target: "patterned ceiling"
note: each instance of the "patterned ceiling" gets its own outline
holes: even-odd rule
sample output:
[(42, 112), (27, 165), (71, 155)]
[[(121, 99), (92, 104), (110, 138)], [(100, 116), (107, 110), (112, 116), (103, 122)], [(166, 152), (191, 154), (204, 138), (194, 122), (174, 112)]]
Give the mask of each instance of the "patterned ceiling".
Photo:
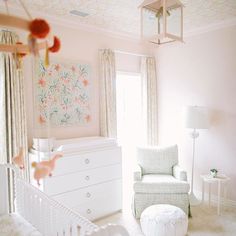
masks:
[[(24, 0), (25, 3), (30, 11), (38, 13), (44, 13), (59, 18), (68, 20), (76, 24), (76, 22), (90, 25), (107, 30), (122, 33), (129, 33), (134, 35), (138, 35), (140, 31), (140, 15), (137, 7), (143, 0)], [(185, 6), (184, 11), (184, 27), (185, 31), (195, 30), (195, 28), (204, 27), (209, 25), (218, 23), (222, 21), (236, 18), (236, 0), (182, 0), (182, 2)], [(90, 14), (85, 17), (77, 16), (70, 15), (70, 10), (76, 10)], [(19, 4), (18, 0), (8, 0), (10, 6), (10, 10), (20, 5)], [(3, 11), (3, 0), (1, 0), (1, 11)]]

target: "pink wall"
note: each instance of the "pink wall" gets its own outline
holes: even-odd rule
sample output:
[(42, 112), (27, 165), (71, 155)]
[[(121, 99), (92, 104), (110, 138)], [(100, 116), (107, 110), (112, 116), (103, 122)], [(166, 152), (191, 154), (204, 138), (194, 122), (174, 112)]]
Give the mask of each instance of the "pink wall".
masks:
[(186, 43), (182, 44), (177, 43), (163, 46), (159, 48), (157, 52), (158, 80), (158, 96), (159, 102), (158, 106), (159, 122), (159, 138), (160, 144), (178, 143), (180, 150), (180, 162), (190, 173), (192, 144), (191, 139), (188, 135), (189, 131), (185, 129), (183, 123), (182, 110), (185, 105), (196, 105), (205, 106), (210, 109), (212, 122), (209, 130), (204, 130), (200, 131), (200, 136), (197, 140), (196, 153), (195, 184), (197, 190), (201, 191), (201, 187), (200, 174), (209, 173), (210, 168), (216, 168), (232, 178), (230, 183), (229, 194), (230, 199), (236, 200), (236, 174), (235, 170), (236, 162), (236, 42), (236, 27), (231, 27), (191, 37), (185, 39)]
[[(98, 50), (101, 49), (108, 48), (135, 53), (148, 53), (148, 46), (144, 45), (137, 39), (127, 39), (116, 37), (111, 37), (110, 34), (99, 32), (92, 32), (56, 25), (52, 25), (53, 33), (61, 38), (62, 46), (61, 51), (56, 56), (56, 58), (81, 62), (85, 62), (90, 64), (92, 68), (92, 96), (91, 100), (92, 108), (92, 120), (90, 124), (86, 126), (79, 126), (62, 128), (50, 129), (50, 135), (57, 138), (71, 138), (75, 137), (99, 135), (99, 77)], [(33, 121), (32, 84), (32, 75), (30, 59), (28, 57), (25, 62), (26, 91), (28, 114), (28, 119), (29, 141), (31, 144), (32, 137), (38, 134), (42, 136), (46, 134), (46, 131), (38, 130), (34, 129)], [(118, 54), (116, 58), (117, 66), (117, 70), (132, 72), (139, 72), (140, 68), (139, 63), (140, 58), (135, 56), (125, 55)]]

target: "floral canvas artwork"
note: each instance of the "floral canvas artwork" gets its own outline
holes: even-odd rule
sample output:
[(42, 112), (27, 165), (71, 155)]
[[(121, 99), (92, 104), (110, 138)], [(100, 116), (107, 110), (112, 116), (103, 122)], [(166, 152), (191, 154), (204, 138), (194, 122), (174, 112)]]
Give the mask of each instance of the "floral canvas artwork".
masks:
[(65, 62), (61, 63), (51, 63), (47, 70), (41, 61), (39, 65), (36, 87), (36, 91), (37, 123), (41, 125), (60, 126), (66, 126), (80, 124), (86, 124), (91, 121), (89, 92), (90, 88), (90, 66), (86, 64), (74, 63), (69, 63)]

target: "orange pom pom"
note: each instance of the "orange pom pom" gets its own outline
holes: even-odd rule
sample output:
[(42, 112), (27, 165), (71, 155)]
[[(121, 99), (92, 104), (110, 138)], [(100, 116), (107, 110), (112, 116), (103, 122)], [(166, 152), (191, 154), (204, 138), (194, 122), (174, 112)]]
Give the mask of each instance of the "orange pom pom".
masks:
[(31, 33), (34, 37), (39, 38), (41, 39), (46, 37), (48, 34), (50, 30), (50, 26), (49, 25), (45, 20), (41, 19), (35, 19), (30, 23), (29, 28)]
[(60, 49), (61, 45), (60, 41), (58, 37), (54, 36), (54, 41), (53, 46), (49, 48), (49, 51), (53, 53), (58, 52)]

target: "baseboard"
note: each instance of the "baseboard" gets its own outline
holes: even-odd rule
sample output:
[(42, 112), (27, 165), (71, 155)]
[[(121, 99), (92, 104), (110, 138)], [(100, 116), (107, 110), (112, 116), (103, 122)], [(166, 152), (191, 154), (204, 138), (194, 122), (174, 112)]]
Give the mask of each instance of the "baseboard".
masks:
[[(222, 196), (221, 199), (221, 203), (223, 206), (232, 208), (236, 208), (236, 201), (229, 199), (224, 199)], [(214, 194), (211, 194), (211, 203), (213, 206), (217, 206), (218, 198), (218, 196)], [(199, 200), (202, 200), (202, 192), (200, 191), (194, 191), (194, 192), (196, 196)], [(208, 193), (205, 193), (204, 199), (205, 197), (205, 202), (208, 203), (209, 195)]]

